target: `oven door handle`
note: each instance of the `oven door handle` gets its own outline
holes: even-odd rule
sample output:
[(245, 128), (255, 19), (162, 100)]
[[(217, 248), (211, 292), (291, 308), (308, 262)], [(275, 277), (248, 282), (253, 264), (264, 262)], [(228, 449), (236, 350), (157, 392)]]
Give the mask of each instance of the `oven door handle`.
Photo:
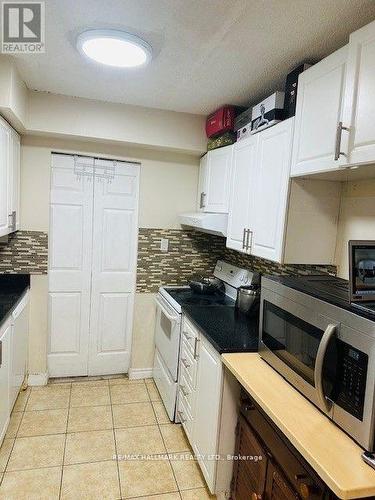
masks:
[(170, 321), (173, 323), (177, 323), (179, 318), (173, 316), (169, 314), (159, 299), (156, 296), (155, 301), (156, 305), (160, 308), (163, 313), (168, 319)]
[(332, 404), (327, 398), (324, 393), (323, 380), (323, 369), (324, 361), (328, 346), (331, 339), (335, 336), (336, 332), (337, 324), (329, 324), (324, 332), (318, 348), (314, 372), (315, 387), (317, 391), (319, 400), (327, 412), (331, 411)]

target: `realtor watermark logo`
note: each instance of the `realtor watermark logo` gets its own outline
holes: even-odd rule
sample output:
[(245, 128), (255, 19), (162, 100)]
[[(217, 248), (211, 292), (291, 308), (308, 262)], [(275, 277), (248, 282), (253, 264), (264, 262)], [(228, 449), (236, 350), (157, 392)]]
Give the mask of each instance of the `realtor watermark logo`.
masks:
[(3, 53), (13, 54), (28, 53), (32, 54), (45, 52), (45, 2), (38, 2), (16, 1), (14, 2), (2, 2), (2, 28), (1, 51)]

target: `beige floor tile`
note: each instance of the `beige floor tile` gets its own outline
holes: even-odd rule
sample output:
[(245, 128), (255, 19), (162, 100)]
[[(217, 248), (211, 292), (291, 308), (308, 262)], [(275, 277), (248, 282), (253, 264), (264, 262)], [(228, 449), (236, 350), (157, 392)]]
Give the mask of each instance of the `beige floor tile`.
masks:
[(137, 427), (125, 429), (115, 429), (117, 449), (118, 455), (138, 454), (153, 455), (166, 453), (166, 451), (158, 426), (148, 426), (144, 427)]
[(61, 467), (48, 468), (10, 472), (6, 472), (0, 487), (0, 498), (5, 500), (51, 500), (58, 499), (59, 495), (61, 479)]
[(134, 427), (138, 426), (153, 425), (157, 424), (155, 416), (151, 403), (145, 402), (147, 403), (134, 403), (122, 405), (113, 405), (112, 407), (114, 422), (114, 427), (117, 428)]
[(99, 431), (93, 431), (73, 433), (67, 434), (65, 449), (64, 465), (76, 464), (86, 462), (95, 462), (109, 460), (113, 459), (116, 452), (113, 430), (103, 430)]
[(13, 411), (14, 412), (24, 411), (27, 401), (31, 392), (31, 388), (27, 388), (26, 390), (20, 392), (14, 406)]
[(16, 437), (23, 415), (23, 413), (19, 412), (13, 412), (10, 418), (10, 420), (8, 428), (6, 434), (6, 438), (12, 438)]
[(146, 383), (146, 385), (151, 401), (161, 401), (161, 398), (158, 390), (153, 380), (152, 382)]
[(8, 464), (7, 471), (15, 470), (57, 466), (62, 465), (65, 437), (65, 435), (50, 435), (46, 436), (35, 436), (31, 437), (17, 438), (14, 445)]
[(73, 384), (71, 394), (71, 407), (90, 406), (110, 405), (109, 388), (107, 387), (100, 387), (95, 386), (93, 387), (77, 386)]
[(170, 423), (170, 420), (168, 415), (165, 409), (163, 402), (156, 401), (158, 402), (152, 402), (153, 407), (159, 424), (165, 424)]
[(111, 406), (89, 406), (87, 407), (78, 407), (70, 408), (69, 413), (68, 428), (68, 432), (74, 432), (96, 430), (104, 430), (113, 428)]
[(173, 492), (177, 491), (177, 487), (170, 464), (168, 460), (146, 461), (141, 461), (136, 460), (132, 461), (119, 461), (119, 467), (122, 498), (128, 498), (155, 495), (163, 493)]
[(194, 460), (171, 460), (172, 467), (180, 490), (185, 490), (203, 487), (205, 487), (205, 483), (202, 475), (198, 465)]
[(198, 488), (196, 489), (181, 491), (181, 494), (182, 500), (214, 500), (216, 499), (216, 495), (212, 495), (204, 488)]
[(32, 436), (52, 434), (60, 434), (66, 432), (67, 425), (68, 409), (55, 409), (53, 410), (45, 410), (29, 411), (24, 413), (22, 421), (18, 431), (18, 437)]
[(148, 402), (149, 398), (147, 390), (145, 384), (127, 384), (123, 385), (118, 385), (110, 386), (111, 396), (111, 400), (112, 404), (122, 404), (140, 402)]
[(67, 388), (59, 386), (50, 385), (43, 387), (33, 388), (26, 406), (26, 411), (37, 410), (55, 409), (68, 408), (69, 404), (70, 388)]
[(65, 466), (63, 470), (63, 475), (61, 495), (61, 500), (115, 500), (120, 498), (120, 494), (117, 467), (115, 460), (106, 462), (101, 462), (85, 464)]
[(160, 428), (165, 445), (169, 453), (178, 452), (191, 451), (185, 434), (180, 424), (168, 424), (166, 425), (161, 425)]
[(4, 439), (4, 440), (0, 449), (0, 473), (4, 472), (14, 443), (14, 439)]
[(72, 387), (82, 386), (85, 387), (107, 387), (108, 385), (108, 380), (106, 379), (99, 379), (97, 380), (83, 380), (75, 381), (72, 383)]
[(178, 493), (166, 493), (166, 494), (147, 496), (137, 497), (133, 497), (133, 499), (128, 499), (131, 500), (135, 499), (140, 500), (181, 500), (180, 494)]
[(130, 379), (127, 377), (118, 377), (120, 378), (115, 378), (109, 379), (109, 384), (110, 386), (115, 385), (122, 385), (135, 384), (139, 384), (144, 385), (144, 379)]

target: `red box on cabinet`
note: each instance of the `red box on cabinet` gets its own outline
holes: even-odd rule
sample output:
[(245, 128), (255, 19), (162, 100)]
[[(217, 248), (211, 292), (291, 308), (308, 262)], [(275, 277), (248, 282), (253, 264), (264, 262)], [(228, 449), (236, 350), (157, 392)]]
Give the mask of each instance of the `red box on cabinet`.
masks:
[(208, 138), (216, 137), (224, 133), (229, 131), (233, 131), (234, 127), (234, 122), (237, 111), (236, 107), (232, 106), (226, 105), (217, 110), (208, 116), (206, 122), (206, 134)]

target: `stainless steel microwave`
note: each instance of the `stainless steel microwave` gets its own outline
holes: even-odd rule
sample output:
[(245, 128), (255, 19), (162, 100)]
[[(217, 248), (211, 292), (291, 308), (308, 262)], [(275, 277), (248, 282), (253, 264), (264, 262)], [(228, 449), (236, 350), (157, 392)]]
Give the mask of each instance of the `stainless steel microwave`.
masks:
[(374, 451), (375, 366), (375, 321), (365, 315), (353, 311), (347, 299), (348, 293), (347, 283), (337, 278), (323, 278), (309, 281), (305, 278), (266, 277), (262, 279), (260, 326), (260, 356), (315, 405), (368, 451)]

